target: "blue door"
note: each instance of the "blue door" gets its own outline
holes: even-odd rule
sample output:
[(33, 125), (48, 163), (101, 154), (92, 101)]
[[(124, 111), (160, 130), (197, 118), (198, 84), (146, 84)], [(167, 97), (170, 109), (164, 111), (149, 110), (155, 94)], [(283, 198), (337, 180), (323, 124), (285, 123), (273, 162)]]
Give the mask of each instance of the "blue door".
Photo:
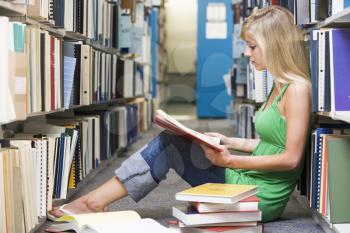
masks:
[(223, 78), (223, 74), (227, 74), (232, 65), (232, 45), (233, 23), (232, 0), (198, 0), (198, 20), (197, 49), (196, 93), (197, 117), (212, 117), (219, 118), (226, 117), (226, 109), (230, 102), (231, 98), (227, 93)]

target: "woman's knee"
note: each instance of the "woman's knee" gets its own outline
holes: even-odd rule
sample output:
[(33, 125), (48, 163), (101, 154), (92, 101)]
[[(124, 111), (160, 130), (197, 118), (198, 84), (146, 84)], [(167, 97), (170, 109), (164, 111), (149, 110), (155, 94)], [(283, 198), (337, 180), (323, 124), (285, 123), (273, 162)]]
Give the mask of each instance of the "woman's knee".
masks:
[(162, 131), (159, 135), (159, 137), (163, 145), (165, 144), (166, 145), (177, 143), (180, 141), (181, 141), (181, 136), (179, 136), (167, 130)]

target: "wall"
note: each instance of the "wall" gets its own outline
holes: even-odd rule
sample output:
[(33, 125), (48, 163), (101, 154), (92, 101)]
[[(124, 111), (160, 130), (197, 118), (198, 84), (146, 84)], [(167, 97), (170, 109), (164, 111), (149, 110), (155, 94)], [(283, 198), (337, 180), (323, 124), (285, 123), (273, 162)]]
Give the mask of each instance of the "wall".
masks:
[(167, 68), (169, 73), (179, 73), (184, 74), (191, 73), (195, 73), (196, 47), (197, 19), (197, 0), (167, 0), (166, 7), (166, 24), (165, 24), (167, 36), (166, 42), (168, 67)]
[(166, 21), (165, 26), (166, 30), (167, 70), (168, 74), (166, 78), (168, 82), (167, 88), (170, 88), (170, 96), (168, 96), (167, 102), (195, 102), (195, 82), (196, 60), (197, 23), (197, 0), (167, 0), (166, 7)]

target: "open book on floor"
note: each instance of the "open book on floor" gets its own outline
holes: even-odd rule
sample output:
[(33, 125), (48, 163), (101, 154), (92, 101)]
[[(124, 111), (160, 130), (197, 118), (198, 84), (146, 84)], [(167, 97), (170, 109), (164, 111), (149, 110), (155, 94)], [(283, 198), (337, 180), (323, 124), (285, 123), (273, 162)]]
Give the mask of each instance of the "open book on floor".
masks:
[(190, 140), (207, 146), (213, 149), (218, 151), (222, 151), (222, 148), (218, 145), (220, 145), (220, 138), (216, 137), (209, 136), (198, 132), (188, 128), (161, 110), (157, 110), (154, 122), (155, 123), (160, 126), (176, 134), (184, 137)]
[(134, 211), (116, 211), (112, 212), (107, 212), (84, 214), (71, 215), (67, 215), (57, 219), (54, 224), (53, 224), (46, 229), (47, 232), (55, 232), (74, 231), (78, 233), (112, 233), (119, 232), (128, 233), (151, 232), (168, 233), (172, 232), (172, 231), (156, 222), (155, 220), (149, 218), (141, 219), (140, 215)]

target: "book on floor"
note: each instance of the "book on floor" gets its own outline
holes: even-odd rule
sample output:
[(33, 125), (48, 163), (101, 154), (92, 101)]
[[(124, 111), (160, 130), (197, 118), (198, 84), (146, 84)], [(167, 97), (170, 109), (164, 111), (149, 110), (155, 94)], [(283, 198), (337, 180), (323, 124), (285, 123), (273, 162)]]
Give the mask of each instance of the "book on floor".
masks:
[(203, 202), (193, 202), (192, 204), (196, 209), (199, 213), (221, 212), (245, 211), (259, 211), (258, 207), (259, 199), (255, 196), (250, 196), (236, 203), (232, 204), (211, 203)]
[(177, 225), (181, 228), (189, 228), (206, 227), (214, 227), (231, 226), (241, 226), (239, 227), (246, 226), (254, 226), (258, 225), (258, 223), (257, 221), (247, 222), (230, 222), (220, 223), (202, 224), (197, 224), (187, 225), (180, 221), (175, 221), (177, 222), (176, 225)]
[(224, 184), (216, 183), (205, 183), (207, 184), (200, 185), (180, 192), (176, 193), (175, 198), (177, 200), (195, 202), (221, 203), (227, 204), (231, 204), (236, 203), (248, 197), (255, 195), (258, 191), (257, 186), (253, 185)]
[(157, 110), (156, 113), (155, 120), (154, 118), (154, 123), (176, 134), (184, 137), (192, 141), (194, 141), (200, 144), (202, 144), (211, 148), (218, 151), (222, 151), (222, 148), (220, 146), (220, 138), (218, 137), (214, 137), (203, 134), (193, 130), (185, 126), (161, 110)]
[(149, 218), (141, 219), (140, 215), (134, 211), (115, 211), (111, 212), (91, 213), (87, 214), (67, 215), (61, 217), (56, 220), (55, 223), (48, 227), (45, 231), (52, 232), (73, 231), (79, 233), (111, 233), (120, 232), (127, 233), (150, 232), (154, 232), (167, 233), (171, 232), (168, 228), (164, 227), (154, 220)]
[(233, 222), (248, 222), (261, 221), (261, 211), (236, 212), (227, 212), (209, 213), (201, 214), (197, 212), (193, 206), (189, 206), (187, 207), (173, 207), (172, 211), (172, 215), (179, 220), (188, 226), (192, 225), (209, 224), (213, 224)]
[(258, 225), (252, 226), (227, 226), (207, 227), (203, 227), (193, 228), (195, 227), (182, 228), (176, 225), (170, 225), (170, 230), (171, 228), (174, 232), (185, 233), (219, 233), (217, 232), (224, 233), (262, 233), (264, 232), (262, 223)]

